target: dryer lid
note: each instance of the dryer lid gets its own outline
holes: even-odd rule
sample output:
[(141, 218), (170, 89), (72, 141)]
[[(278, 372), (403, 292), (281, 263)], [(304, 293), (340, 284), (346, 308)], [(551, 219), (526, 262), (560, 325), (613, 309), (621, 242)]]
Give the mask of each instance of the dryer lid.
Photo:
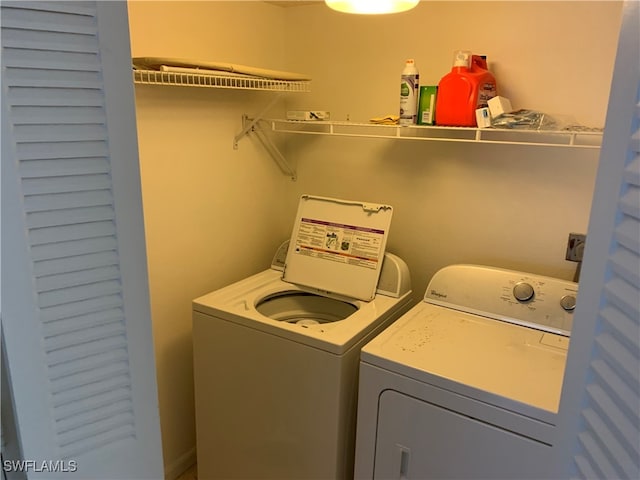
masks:
[(390, 205), (377, 204), (305, 195), (301, 197), (288, 251), (283, 280), (324, 293), (328, 293), (361, 300), (369, 301), (374, 298), (383, 260), (393, 209)]

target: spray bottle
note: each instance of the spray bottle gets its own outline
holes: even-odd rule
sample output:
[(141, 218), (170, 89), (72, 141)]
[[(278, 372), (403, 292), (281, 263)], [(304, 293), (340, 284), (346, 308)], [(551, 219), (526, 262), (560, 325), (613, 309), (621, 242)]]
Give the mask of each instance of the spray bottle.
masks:
[(402, 72), (401, 77), (400, 100), (400, 114), (399, 125), (411, 125), (416, 124), (417, 116), (417, 105), (419, 93), (419, 72), (415, 65), (414, 59), (408, 59)]

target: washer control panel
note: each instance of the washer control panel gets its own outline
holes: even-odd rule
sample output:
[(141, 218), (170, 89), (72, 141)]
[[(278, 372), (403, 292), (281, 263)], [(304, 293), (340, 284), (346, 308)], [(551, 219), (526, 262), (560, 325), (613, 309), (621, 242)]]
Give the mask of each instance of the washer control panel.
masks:
[(578, 289), (578, 284), (570, 281), (528, 273), (498, 268), (474, 265), (452, 265), (442, 269), (435, 274), (430, 282), (423, 301), (443, 306), (558, 334), (569, 336), (571, 330)]

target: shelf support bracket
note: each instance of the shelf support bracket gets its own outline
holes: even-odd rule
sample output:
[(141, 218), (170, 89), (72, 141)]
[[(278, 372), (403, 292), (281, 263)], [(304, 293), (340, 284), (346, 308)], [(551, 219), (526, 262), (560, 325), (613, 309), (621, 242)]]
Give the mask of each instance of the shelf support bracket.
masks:
[(243, 115), (242, 119), (243, 127), (241, 131), (234, 137), (233, 148), (237, 150), (239, 140), (251, 132), (255, 133), (257, 138), (283, 172), (289, 176), (295, 181), (297, 177), (295, 169), (290, 166), (286, 159), (269, 137), (265, 133), (259, 123), (265, 115), (275, 104), (279, 100), (283, 93), (276, 94), (262, 111), (252, 119), (248, 119), (247, 115)]
[(297, 178), (297, 174), (294, 168), (289, 163), (277, 147), (265, 133), (260, 124), (254, 124), (253, 130), (256, 134), (256, 136), (284, 174), (289, 175), (294, 182)]
[(255, 137), (259, 140), (263, 147), (269, 154), (284, 174), (289, 175), (294, 182), (298, 178), (295, 170), (289, 163), (284, 156), (266, 133), (260, 123), (260, 119), (250, 119), (247, 115), (243, 115), (242, 119), (244, 127), (242, 131), (246, 133), (237, 134), (234, 146), (237, 150), (237, 140), (250, 132), (255, 133)]
[(241, 139), (251, 131), (253, 131), (258, 122), (263, 118), (268, 111), (272, 108), (282, 95), (282, 91), (274, 96), (265, 108), (248, 123), (245, 121), (247, 116), (243, 116), (243, 129), (234, 138), (233, 148), (238, 150), (238, 143), (240, 139)]

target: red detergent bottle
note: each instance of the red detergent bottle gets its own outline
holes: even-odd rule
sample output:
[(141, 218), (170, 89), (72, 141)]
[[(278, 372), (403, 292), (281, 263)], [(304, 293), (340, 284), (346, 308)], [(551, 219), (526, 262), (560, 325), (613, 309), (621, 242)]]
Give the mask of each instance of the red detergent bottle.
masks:
[(439, 81), (438, 88), (438, 95), (436, 105), (436, 124), (443, 126), (456, 126), (477, 127), (475, 113), (476, 109), (486, 107), (489, 99), (497, 95), (497, 88), (495, 78), (488, 69), (485, 57), (477, 55), (472, 55), (470, 51), (459, 50), (454, 53), (454, 60), (452, 70)]

